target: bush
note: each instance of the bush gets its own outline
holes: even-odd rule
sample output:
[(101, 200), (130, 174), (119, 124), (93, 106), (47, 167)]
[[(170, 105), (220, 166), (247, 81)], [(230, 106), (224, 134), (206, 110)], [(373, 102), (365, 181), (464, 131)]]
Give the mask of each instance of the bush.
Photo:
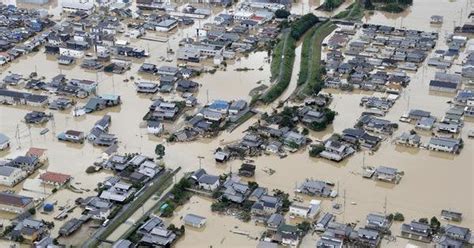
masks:
[(251, 215), (249, 211), (243, 211), (240, 213), (240, 217), (242, 221), (247, 222), (251, 220)]
[(227, 210), (231, 203), (226, 198), (222, 198), (222, 200), (217, 202), (214, 202), (211, 206), (211, 211), (216, 212), (223, 212)]

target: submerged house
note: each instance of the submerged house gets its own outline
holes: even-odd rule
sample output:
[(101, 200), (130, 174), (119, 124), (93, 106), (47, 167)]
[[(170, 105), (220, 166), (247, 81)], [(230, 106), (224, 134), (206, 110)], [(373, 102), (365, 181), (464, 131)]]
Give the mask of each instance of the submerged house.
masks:
[(432, 232), (431, 228), (429, 224), (423, 223), (416, 221), (411, 221), (410, 223), (406, 223), (402, 224), (401, 229), (401, 235), (406, 238), (424, 242), (431, 242), (432, 238)]
[(384, 166), (380, 166), (376, 168), (374, 176), (375, 176), (375, 179), (382, 181), (394, 183), (398, 183), (400, 179), (400, 175), (399, 174), (398, 169)]
[(149, 246), (166, 247), (170, 247), (176, 238), (176, 234), (169, 230), (167, 228), (162, 220), (157, 217), (152, 217), (141, 226), (138, 228), (137, 233), (141, 234), (142, 236), (141, 240), (139, 241), (139, 245)]
[(315, 180), (306, 179), (297, 189), (296, 192), (312, 196), (330, 197), (334, 194), (331, 186), (329, 186), (326, 182)]
[(338, 162), (341, 161), (355, 152), (355, 149), (339, 141), (330, 139), (324, 143), (324, 150), (318, 155), (324, 158)]
[(462, 141), (459, 139), (450, 138), (438, 137), (432, 137), (429, 142), (428, 147), (431, 150), (438, 151), (442, 151), (452, 153), (458, 153), (462, 147)]
[(251, 194), (250, 189), (248, 185), (243, 183), (239, 182), (233, 178), (229, 178), (223, 185), (224, 189), (222, 197), (233, 202), (237, 203), (241, 203)]
[(398, 138), (397, 136), (396, 143), (399, 144), (408, 146), (419, 147), (421, 144), (421, 138), (420, 136), (416, 134), (412, 134), (407, 132), (403, 132)]

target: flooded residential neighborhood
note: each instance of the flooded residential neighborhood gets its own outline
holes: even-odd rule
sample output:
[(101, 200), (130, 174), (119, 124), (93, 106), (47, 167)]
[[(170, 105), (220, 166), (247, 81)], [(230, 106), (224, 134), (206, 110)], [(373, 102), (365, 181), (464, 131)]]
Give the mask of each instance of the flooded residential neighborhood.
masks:
[(0, 8), (0, 247), (472, 247), (474, 243), (474, 66), (474, 8), (469, 0), (312, 0), (170, 1), (148, 0), (4, 0)]

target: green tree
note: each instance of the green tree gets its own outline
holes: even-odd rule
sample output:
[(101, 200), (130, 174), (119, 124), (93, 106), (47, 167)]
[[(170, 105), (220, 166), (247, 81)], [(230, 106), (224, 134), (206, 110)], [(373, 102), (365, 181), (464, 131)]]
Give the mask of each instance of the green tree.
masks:
[(315, 145), (317, 146), (312, 146), (309, 152), (310, 157), (316, 157), (325, 149), (323, 145)]
[(305, 235), (311, 228), (311, 223), (306, 221), (302, 221), (304, 222), (297, 224), (297, 228), (303, 232)]
[(434, 216), (430, 219), (430, 226), (435, 234), (436, 233), (440, 230), (441, 224), (439, 220)]
[(364, 8), (369, 10), (373, 10), (375, 8), (372, 2), (372, 0), (365, 0), (364, 4)]
[(275, 12), (275, 17), (281, 19), (285, 19), (291, 14), (288, 10), (282, 9), (280, 9)]
[(155, 148), (155, 153), (158, 157), (159, 159), (163, 158), (163, 157), (165, 154), (165, 149), (164, 145), (161, 144), (157, 144)]
[(36, 213), (36, 209), (35, 208), (31, 208), (27, 211), (32, 215), (35, 215)]
[(301, 131), (302, 135), (306, 135), (305, 136), (309, 134), (309, 130), (307, 128), (303, 128), (302, 133)]
[(259, 187), (259, 184), (257, 182), (251, 181), (247, 183), (249, 184), (248, 185), (251, 190), (253, 190)]
[(405, 219), (403, 214), (398, 212), (396, 212), (393, 217), (393, 220), (398, 221), (404, 221)]

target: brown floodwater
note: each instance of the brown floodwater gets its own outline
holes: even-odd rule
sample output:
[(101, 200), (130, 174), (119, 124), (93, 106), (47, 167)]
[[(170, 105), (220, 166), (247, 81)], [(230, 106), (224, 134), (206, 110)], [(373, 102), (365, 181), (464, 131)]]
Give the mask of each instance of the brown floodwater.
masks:
[[(474, 129), (474, 122), (467, 120), (461, 134), (466, 144), (460, 155), (455, 155), (395, 146), (391, 140), (402, 132), (414, 128), (409, 124), (401, 123), (397, 132), (385, 141), (374, 155), (358, 153), (341, 163), (335, 163), (320, 159), (309, 158), (307, 151), (296, 152), (283, 159), (273, 156), (264, 156), (254, 159), (257, 166), (256, 176), (251, 180), (271, 189), (278, 188), (291, 193), (296, 184), (309, 177), (336, 182), (340, 197), (334, 200), (322, 200), (323, 211), (330, 211), (334, 201), (343, 204), (345, 194), (345, 210), (337, 215), (339, 221), (352, 222), (363, 221), (368, 212), (402, 212), (407, 220), (424, 217), (439, 216), (441, 209), (450, 209), (462, 212), (464, 219), (461, 225), (474, 229), (474, 204), (473, 161), (474, 141), (466, 138), (468, 130)], [(133, 45), (149, 49), (152, 57), (133, 63), (131, 70), (122, 75), (114, 75), (84, 71), (77, 65), (70, 67), (58, 66), (57, 61), (41, 52), (28, 55), (3, 68), (0, 78), (4, 77), (9, 71), (26, 75), (35, 70), (48, 80), (60, 73), (66, 73), (68, 78), (99, 80), (99, 94), (112, 93), (121, 95), (123, 102), (122, 106), (74, 118), (70, 111), (52, 111), (55, 118), (43, 127), (33, 126), (29, 129), (21, 120), (31, 108), (8, 106), (0, 106), (0, 131), (12, 139), (12, 150), (0, 154), (1, 159), (25, 152), (31, 146), (48, 149), (49, 164), (41, 169), (69, 174), (74, 177), (73, 183), (76, 187), (92, 190), (79, 195), (64, 188), (47, 200), (58, 201), (58, 206), (63, 206), (80, 197), (94, 194), (93, 189), (111, 173), (105, 172), (86, 174), (85, 169), (101, 158), (103, 150), (90, 144), (74, 145), (56, 141), (55, 135), (68, 129), (73, 129), (88, 132), (96, 121), (107, 113), (113, 117), (110, 132), (117, 135), (120, 141), (120, 152), (140, 152), (153, 157), (155, 145), (165, 140), (149, 135), (139, 126), (151, 102), (150, 97), (136, 94), (133, 83), (123, 81), (131, 76), (142, 77), (136, 73), (143, 60), (160, 65), (170, 64), (159, 60), (160, 56), (166, 57), (166, 50), (168, 46), (175, 50), (180, 39), (193, 34), (194, 27), (179, 30), (169, 37), (169, 44), (142, 40), (131, 40)], [(269, 85), (269, 64), (265, 62), (266, 52), (257, 52), (228, 65), (225, 71), (218, 70), (215, 74), (205, 74), (193, 80), (203, 84), (197, 96), (201, 104), (216, 99), (250, 99), (248, 92), (257, 86), (257, 80)], [(211, 201), (194, 196), (190, 202), (181, 208), (170, 222), (181, 223), (179, 218), (188, 212), (208, 217), (208, 225), (202, 230), (187, 231), (185, 237), (177, 243), (177, 247), (188, 247), (196, 244), (195, 240), (201, 240), (204, 247), (246, 247), (255, 245), (257, 241), (229, 232), (236, 227), (257, 236), (265, 229), (252, 223), (243, 223), (230, 216), (219, 216), (210, 212)], [(397, 15), (378, 13), (369, 16), (363, 21), (441, 32), (438, 48), (446, 48), (443, 39), (446, 31), (452, 30), (453, 22), (466, 17), (468, 1), (428, 0), (417, 0), (409, 10)], [(213, 159), (213, 152), (217, 147), (241, 138), (245, 130), (258, 119), (254, 117), (230, 133), (225, 131), (215, 139), (205, 139), (190, 143), (166, 144), (166, 155), (164, 160), (168, 166), (174, 168), (181, 166), (184, 173), (199, 168), (198, 156), (203, 156), (202, 165), (209, 173), (218, 174), (237, 170), (243, 162), (237, 160), (224, 164), (216, 164)], [(411, 83), (385, 118), (395, 121), (410, 108), (427, 109), (440, 118), (449, 107), (450, 95), (440, 95), (429, 92), (428, 83), (434, 76), (435, 70), (425, 66), (416, 73), (411, 73)], [(326, 90), (334, 96), (332, 106), (338, 113), (332, 127), (323, 132), (310, 132), (313, 139), (323, 139), (352, 125), (364, 109), (358, 106), (362, 96), (373, 95), (369, 92), (345, 92)], [(364, 159), (366, 165), (375, 166), (383, 165), (397, 168), (406, 172), (399, 184), (394, 185), (363, 179), (360, 174)], [(429, 24), (429, 17), (435, 14), (444, 15), (444, 25), (436, 27)], [(295, 4), (294, 10), (301, 9), (306, 12), (309, 6), (317, 6), (319, 1), (304, 1)], [(307, 236), (303, 242), (303, 247), (313, 247), (317, 236)], [(402, 247), (408, 242), (398, 239), (396, 243), (384, 244), (384, 247)], [(60, 212), (56, 210), (52, 215), (40, 214), (38, 218), (51, 219)], [(253, 71), (238, 72), (234, 69), (244, 67), (253, 68)], [(262, 170), (267, 167), (277, 172), (270, 176)], [(43, 136), (39, 134), (45, 126), (51, 131)], [(72, 244), (81, 241), (80, 237), (73, 236)], [(299, 67), (299, 49), (294, 67)], [(57, 222), (52, 234), (64, 223)], [(19, 193), (22, 188), (22, 183), (14, 188)], [(422, 142), (428, 142), (429, 136), (423, 135)], [(20, 139), (14, 139), (17, 129), (20, 134)], [(395, 226), (392, 231), (397, 235), (399, 226)], [(79, 216), (80, 210), (76, 209), (72, 215)], [(164, 97), (175, 98), (179, 96), (172, 94)], [(285, 94), (290, 94), (293, 86), (290, 82), (290, 89)], [(296, 68), (291, 81), (298, 73)], [(3, 220), (11, 217), (2, 215)], [(460, 69), (455, 66), (449, 70)], [(88, 233), (87, 229), (79, 234)]]

